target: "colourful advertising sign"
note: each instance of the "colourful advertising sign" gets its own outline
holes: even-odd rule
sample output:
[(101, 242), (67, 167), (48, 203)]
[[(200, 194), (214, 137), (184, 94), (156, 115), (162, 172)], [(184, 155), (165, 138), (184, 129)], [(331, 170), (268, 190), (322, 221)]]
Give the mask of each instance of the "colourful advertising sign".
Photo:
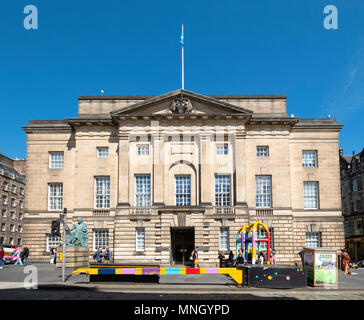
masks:
[(315, 251), (315, 265), (314, 269), (315, 275), (315, 285), (326, 285), (324, 284), (333, 285), (337, 285), (337, 257), (335, 253), (331, 252), (321, 252)]

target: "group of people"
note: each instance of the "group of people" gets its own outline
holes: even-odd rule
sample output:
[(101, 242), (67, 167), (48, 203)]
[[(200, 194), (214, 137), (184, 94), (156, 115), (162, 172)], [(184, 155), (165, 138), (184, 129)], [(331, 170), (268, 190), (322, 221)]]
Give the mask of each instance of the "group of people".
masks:
[[(252, 262), (252, 253), (253, 252), (249, 251), (247, 261), (245, 261), (245, 257), (241, 249), (240, 250), (239, 248), (238, 253), (236, 260), (233, 253), (230, 249), (229, 254), (229, 255), (227, 259), (225, 257), (226, 254), (225, 251), (219, 251), (218, 256), (220, 267), (234, 267), (238, 264), (246, 264), (244, 263), (251, 264)], [(260, 264), (264, 264), (267, 262), (266, 255), (263, 251), (258, 252), (258, 257), (257, 262)], [(270, 264), (276, 264), (276, 261), (275, 252), (272, 251), (270, 254)]]
[[(17, 251), (15, 248), (14, 247), (14, 251), (16, 250), (15, 255), (16, 260), (15, 261), (14, 265), (24, 265), (22, 264), (28, 265), (29, 250), (26, 245), (21, 247), (19, 247)], [(2, 245), (0, 248), (0, 269), (2, 269), (4, 264), (5, 251)]]
[(111, 263), (112, 261), (112, 252), (108, 246), (107, 246), (105, 250), (103, 252), (102, 248), (100, 248), (94, 253), (93, 258), (94, 262), (99, 263)]

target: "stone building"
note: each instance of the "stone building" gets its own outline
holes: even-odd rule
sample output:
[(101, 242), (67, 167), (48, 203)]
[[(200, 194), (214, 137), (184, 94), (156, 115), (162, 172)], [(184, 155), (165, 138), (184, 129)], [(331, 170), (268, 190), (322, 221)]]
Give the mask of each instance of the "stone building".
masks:
[(1, 210), (0, 221), (0, 245), (9, 246), (17, 246), (22, 245), (24, 211), (25, 205), (25, 166), (26, 160), (12, 159), (4, 155), (0, 154), (0, 175), (1, 195), (0, 212)]
[(363, 226), (364, 210), (364, 148), (360, 153), (356, 154), (353, 152), (353, 156), (344, 156), (342, 150), (340, 150), (341, 187), (342, 197), (342, 209), (344, 220), (345, 243), (351, 258), (356, 261), (364, 259), (364, 230)]
[(116, 261), (157, 263), (163, 266), (183, 264), (189, 257), (194, 246), (199, 246), (200, 266), (215, 266), (218, 250), (235, 250), (235, 235), (240, 227), (257, 220), (264, 222), (270, 229), (278, 263), (289, 264), (299, 261), (298, 252), (305, 246), (341, 249), (344, 245), (343, 218), (341, 212), (338, 139), (341, 128), (334, 119), (302, 119), (287, 115), (285, 95), (200, 95), (183, 89), (157, 96), (80, 96), (77, 118), (67, 118), (63, 120), (31, 121), (23, 128), (27, 135), (27, 191), (24, 239), (35, 259), (47, 261), (49, 247), (60, 243), (61, 239), (50, 237), (51, 221), (58, 218), (64, 207), (68, 209), (68, 223), (72, 224), (79, 215), (88, 224), (90, 254), (98, 247), (110, 246)]

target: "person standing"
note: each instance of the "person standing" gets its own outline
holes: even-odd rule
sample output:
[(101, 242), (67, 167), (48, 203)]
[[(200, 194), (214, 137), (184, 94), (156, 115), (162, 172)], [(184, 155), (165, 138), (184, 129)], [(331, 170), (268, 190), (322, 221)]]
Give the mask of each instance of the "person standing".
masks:
[(350, 270), (349, 269), (350, 257), (348, 253), (346, 247), (343, 251), (342, 255), (342, 259), (341, 266), (342, 264), (342, 269), (344, 272), (344, 274), (351, 274)]
[(55, 253), (56, 255), (55, 250), (56, 250), (53, 246), (50, 250), (50, 262), (51, 264), (55, 264)]
[(4, 259), (5, 252), (2, 245), (0, 248), (0, 269), (4, 268), (3, 267), (4, 261)]
[(105, 251), (103, 255), (105, 263), (110, 264), (112, 260), (112, 252), (109, 248), (109, 246), (107, 246)]
[(229, 254), (228, 263), (230, 266), (234, 266), (234, 255), (232, 251), (230, 250)]
[(25, 265), (28, 265), (29, 249), (28, 250), (27, 246), (23, 246), (22, 253), (22, 260), (23, 264), (25, 259)]
[(18, 263), (22, 266), (23, 264), (22, 259), (21, 261), (22, 251), (21, 247), (19, 247), (16, 253), (16, 263), (15, 261), (14, 266), (18, 264)]
[(225, 267), (225, 252), (223, 251), (219, 251), (218, 256), (218, 258), (220, 262), (220, 266), (219, 266), (220, 268)]
[(236, 264), (244, 264), (245, 260), (244, 262), (244, 256), (241, 249), (239, 249), (238, 252), (238, 256), (236, 262)]
[(193, 250), (192, 254), (194, 266), (194, 268), (200, 268), (199, 266), (198, 251), (199, 247), (197, 247)]
[(102, 263), (102, 248), (99, 248), (95, 253), (93, 256), (93, 260), (98, 263)]
[(273, 250), (270, 255), (270, 264), (276, 264), (276, 260), (275, 253)]
[(259, 260), (259, 264), (263, 265), (264, 263), (264, 256), (262, 252), (260, 250), (258, 260)]

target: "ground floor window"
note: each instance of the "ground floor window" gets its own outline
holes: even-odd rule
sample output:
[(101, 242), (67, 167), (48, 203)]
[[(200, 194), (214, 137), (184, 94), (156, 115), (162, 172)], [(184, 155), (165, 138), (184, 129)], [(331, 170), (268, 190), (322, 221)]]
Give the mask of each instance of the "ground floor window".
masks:
[(61, 238), (62, 237), (58, 236), (47, 235), (47, 241), (46, 248), (46, 252), (49, 252), (52, 247), (56, 247), (56, 248), (60, 246), (61, 244)]
[(109, 230), (105, 229), (97, 229), (99, 230), (94, 230), (93, 235), (93, 250), (95, 251), (99, 249), (100, 248), (105, 249), (109, 244)]
[(228, 251), (229, 249), (229, 228), (227, 227), (221, 227), (220, 230), (220, 250)]
[(321, 247), (321, 233), (319, 232), (307, 232), (306, 235), (306, 247), (309, 248), (317, 248)]
[(19, 238), (18, 237), (17, 244), (19, 247), (21, 244), (21, 240), (23, 239)]
[[(274, 250), (274, 228), (267, 228), (269, 229), (270, 237), (270, 249), (271, 251)], [(263, 251), (267, 251), (267, 244), (266, 242), (262, 242), (261, 245), (261, 250)], [(266, 238), (267, 234), (265, 229), (262, 229), (261, 233), (261, 237)]]
[(0, 245), (6, 244), (5, 243), (5, 237), (0, 237)]
[(140, 228), (136, 228), (136, 251), (139, 252), (144, 252), (145, 250), (145, 228), (139, 227)]

